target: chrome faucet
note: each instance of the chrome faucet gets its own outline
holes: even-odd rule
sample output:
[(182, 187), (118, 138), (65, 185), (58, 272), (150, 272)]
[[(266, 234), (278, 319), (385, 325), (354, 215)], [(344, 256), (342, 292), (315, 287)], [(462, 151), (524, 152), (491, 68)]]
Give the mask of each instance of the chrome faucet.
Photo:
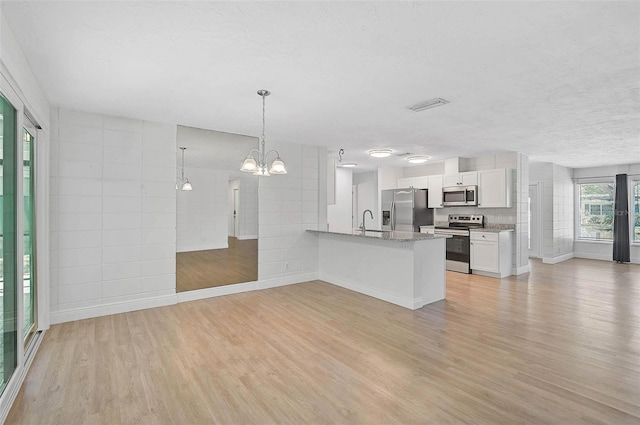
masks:
[(368, 211), (372, 220), (373, 218), (373, 214), (371, 210), (368, 209), (363, 211), (362, 223), (360, 229), (364, 232), (366, 231), (365, 222), (366, 211), (367, 213)]

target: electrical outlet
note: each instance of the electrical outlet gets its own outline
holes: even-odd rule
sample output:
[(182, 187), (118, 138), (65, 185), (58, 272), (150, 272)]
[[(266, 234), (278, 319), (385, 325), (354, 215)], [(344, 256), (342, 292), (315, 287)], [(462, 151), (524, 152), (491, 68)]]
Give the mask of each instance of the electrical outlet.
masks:
[(289, 266), (289, 264), (290, 263), (286, 262), (284, 264), (284, 269), (287, 270), (288, 270)]

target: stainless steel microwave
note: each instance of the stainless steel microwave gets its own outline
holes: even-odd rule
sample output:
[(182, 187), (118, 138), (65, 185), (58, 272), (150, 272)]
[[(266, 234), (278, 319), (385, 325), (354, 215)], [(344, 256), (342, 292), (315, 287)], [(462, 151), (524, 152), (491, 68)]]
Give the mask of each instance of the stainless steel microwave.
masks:
[(478, 202), (477, 193), (477, 186), (452, 186), (443, 188), (443, 206), (477, 206)]

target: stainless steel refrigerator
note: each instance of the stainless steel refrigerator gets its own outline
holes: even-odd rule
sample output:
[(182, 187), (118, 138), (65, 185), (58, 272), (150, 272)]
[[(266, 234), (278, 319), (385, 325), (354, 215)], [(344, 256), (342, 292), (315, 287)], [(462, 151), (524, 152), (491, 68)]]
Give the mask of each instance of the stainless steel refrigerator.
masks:
[(434, 214), (433, 209), (427, 207), (427, 189), (422, 189), (407, 188), (405, 189), (391, 189), (382, 191), (382, 230), (394, 230), (412, 232), (420, 232), (419, 226), (429, 225), (433, 225), (434, 221)]

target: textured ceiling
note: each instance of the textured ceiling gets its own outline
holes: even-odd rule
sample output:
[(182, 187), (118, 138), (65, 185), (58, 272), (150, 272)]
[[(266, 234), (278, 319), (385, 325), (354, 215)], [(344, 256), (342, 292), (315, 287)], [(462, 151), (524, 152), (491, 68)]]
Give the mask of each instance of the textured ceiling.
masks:
[[(261, 99), (255, 92), (263, 87), (273, 92), (267, 99), (267, 144), (283, 141), (326, 146), (332, 151), (345, 148), (345, 159), (365, 165), (404, 165), (400, 157), (372, 161), (365, 155), (369, 148), (388, 147), (397, 152), (428, 153), (435, 161), (457, 156), (468, 157), (503, 151), (521, 151), (533, 160), (554, 162), (568, 167), (580, 167), (640, 162), (640, 2), (150, 2), (2, 2), (2, 12), (23, 49), (40, 84), (52, 104), (79, 109), (256, 136), (261, 133)], [(452, 103), (419, 113), (406, 109), (410, 105), (439, 96)]]

